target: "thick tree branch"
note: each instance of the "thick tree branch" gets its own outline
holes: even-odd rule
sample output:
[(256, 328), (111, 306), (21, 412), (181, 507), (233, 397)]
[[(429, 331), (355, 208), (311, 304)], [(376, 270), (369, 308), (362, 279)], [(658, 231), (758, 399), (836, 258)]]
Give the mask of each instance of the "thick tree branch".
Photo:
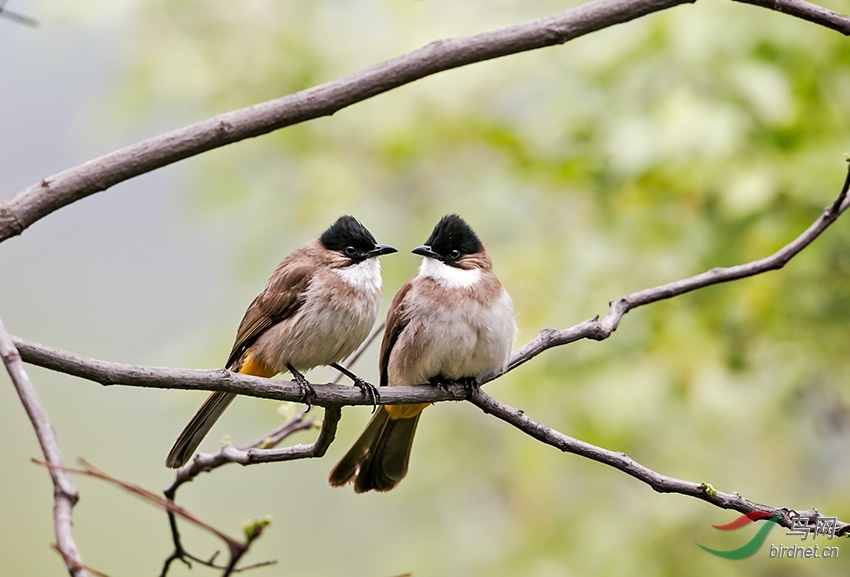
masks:
[[(303, 392), (296, 382), (283, 381), (233, 373), (223, 369), (177, 369), (131, 365), (98, 360), (24, 340), (16, 337), (11, 337), (25, 362), (106, 385), (118, 385), (151, 388), (233, 392), (242, 395), (281, 401), (302, 402)], [(454, 400), (465, 398), (462, 386), (449, 386), (445, 392), (433, 387), (422, 387), (410, 386), (385, 389), (381, 391), (381, 404), (392, 404)], [(311, 404), (324, 407), (354, 405), (373, 405), (373, 399), (364, 397), (359, 389), (349, 386), (328, 384), (316, 386), (316, 395)]]
[[(469, 400), (484, 411), (510, 424), (535, 439), (565, 452), (572, 453), (615, 468), (645, 483), (658, 493), (675, 493), (698, 498), (721, 508), (734, 510), (745, 514), (755, 511), (766, 512), (769, 516), (780, 515), (780, 525), (792, 528), (794, 519), (801, 517), (809, 518), (812, 528), (816, 525), (814, 521), (820, 514), (816, 509), (801, 511), (785, 508), (780, 508), (754, 503), (742, 497), (737, 493), (730, 494), (717, 491), (708, 483), (696, 483), (682, 480), (660, 474), (636, 462), (624, 453), (610, 451), (570, 437), (534, 421), (519, 410), (499, 402), (478, 389)], [(850, 535), (850, 523), (837, 522), (835, 536)]]
[[(0, 242), (21, 233), (36, 221), (69, 204), (137, 176), (207, 151), (282, 128), (332, 114), (351, 105), (436, 73), (500, 57), (564, 43), (592, 32), (695, 0), (595, 0), (581, 6), (550, 16), (474, 35), (435, 42), (417, 50), (363, 70), (299, 92), (213, 117), (207, 120), (126, 147), (47, 178), (21, 191), (0, 205)], [(753, 4), (788, 13), (845, 33), (850, 29), (850, 18), (795, 0), (752, 0)]]
[(20, 356), (2, 322), (0, 320), (0, 354), (13, 383), (34, 429), (46, 461), (50, 464), (49, 472), (54, 486), (54, 528), (58, 550), (63, 558), (70, 574), (74, 577), (88, 577), (89, 573), (84, 565), (72, 533), (72, 510), (79, 498), (77, 491), (64, 467), (64, 460), (48, 417), (24, 368)]

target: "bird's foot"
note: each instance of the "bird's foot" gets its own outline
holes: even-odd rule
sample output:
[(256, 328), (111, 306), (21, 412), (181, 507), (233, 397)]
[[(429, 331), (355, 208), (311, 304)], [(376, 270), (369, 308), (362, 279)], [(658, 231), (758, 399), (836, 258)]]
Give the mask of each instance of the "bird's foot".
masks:
[(458, 382), (463, 385), (465, 391), (467, 395), (467, 398), (471, 398), (477, 394), (480, 390), (481, 386), (475, 377), (462, 377)]
[(380, 397), (378, 390), (376, 387), (355, 374), (351, 371), (337, 363), (333, 363), (331, 366), (335, 368), (350, 379), (360, 390), (363, 396), (371, 401), (373, 407), (372, 412), (374, 413), (377, 408), (377, 403)]
[(316, 393), (313, 387), (305, 377), (291, 365), (286, 365), (292, 375), (294, 381), (298, 384), (302, 397), (302, 401), (307, 407), (308, 412), (312, 407), (312, 400), (316, 397)]
[(440, 375), (429, 379), (429, 383), (434, 386), (435, 386), (441, 391), (445, 393), (452, 393), (453, 398), (457, 399), (457, 395), (450, 390), (449, 386), (455, 382), (450, 380), (449, 380)]

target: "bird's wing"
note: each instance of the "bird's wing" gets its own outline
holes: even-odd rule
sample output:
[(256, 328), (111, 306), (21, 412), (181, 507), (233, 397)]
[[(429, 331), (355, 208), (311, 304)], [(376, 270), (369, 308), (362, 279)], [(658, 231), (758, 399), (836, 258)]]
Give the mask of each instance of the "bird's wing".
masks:
[(412, 287), (412, 279), (404, 284), (394, 296), (389, 307), (380, 352), (380, 386), (388, 386), (388, 381), (387, 370), (392, 349), (401, 333), (407, 325), (409, 320), (405, 313), (403, 301), (406, 295)]
[(239, 326), (234, 344), (226, 364), (228, 368), (239, 362), (245, 351), (268, 329), (278, 323), (294, 315), (304, 302), (304, 294), (308, 287), (312, 276), (313, 267), (308, 259), (294, 258), (295, 252), (283, 260), (277, 268), (263, 291), (256, 297), (248, 308)]

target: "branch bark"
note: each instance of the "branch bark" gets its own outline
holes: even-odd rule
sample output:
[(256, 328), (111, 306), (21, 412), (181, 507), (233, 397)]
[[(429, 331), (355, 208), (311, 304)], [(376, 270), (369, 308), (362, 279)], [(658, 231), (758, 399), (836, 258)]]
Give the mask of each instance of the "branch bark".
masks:
[[(206, 120), (123, 148), (47, 178), (19, 192), (0, 205), (0, 242), (21, 233), (35, 222), (64, 206), (137, 176), (204, 152), (282, 128), (332, 114), (351, 105), (434, 74), (474, 63), (564, 43), (595, 31), (696, 0), (595, 0), (576, 8), (516, 25), (463, 37), (434, 42), (422, 48), (368, 68), (296, 93), (216, 116)], [(799, 0), (735, 0), (787, 13), (850, 35), (850, 18)]]
[(63, 558), (70, 574), (74, 577), (88, 577), (89, 573), (85, 566), (73, 536), (72, 525), (72, 510), (79, 498), (77, 491), (64, 467), (64, 459), (48, 417), (30, 380), (23, 366), (21, 357), (4, 325), (0, 319), (0, 354), (33, 427), (45, 458), (49, 466), (49, 471), (54, 487), (54, 528), (57, 549)]

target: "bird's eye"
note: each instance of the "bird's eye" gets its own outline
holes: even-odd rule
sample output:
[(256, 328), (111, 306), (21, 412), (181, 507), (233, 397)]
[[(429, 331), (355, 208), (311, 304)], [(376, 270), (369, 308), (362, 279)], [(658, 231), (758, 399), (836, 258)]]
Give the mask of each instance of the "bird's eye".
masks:
[(457, 260), (460, 256), (460, 251), (456, 249), (455, 249), (451, 251), (450, 251), (449, 255), (448, 255), (451, 260)]
[(355, 247), (351, 246), (347, 246), (346, 248), (345, 246), (344, 252), (348, 257), (353, 256), (355, 255), (357, 251), (356, 251)]

